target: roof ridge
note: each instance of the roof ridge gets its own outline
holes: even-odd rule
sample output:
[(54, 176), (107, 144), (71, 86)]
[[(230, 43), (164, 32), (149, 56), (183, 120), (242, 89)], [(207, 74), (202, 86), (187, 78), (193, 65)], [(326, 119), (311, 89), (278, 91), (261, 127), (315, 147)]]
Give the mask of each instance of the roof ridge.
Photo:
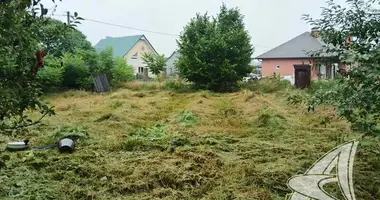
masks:
[(113, 48), (113, 55), (116, 56), (123, 56), (130, 51), (132, 47), (136, 45), (136, 44), (140, 39), (144, 37), (146, 38), (145, 35), (141, 34), (139, 35), (134, 35), (118, 37), (113, 37), (107, 36), (107, 37), (100, 40), (94, 47), (98, 50), (96, 51), (101, 51), (107, 46), (112, 46)]
[(294, 38), (287, 40), (289, 41), (284, 42), (281, 44), (262, 54), (256, 57), (257, 58), (261, 57), (266, 54), (272, 51), (285, 45), (297, 39), (301, 36), (307, 33), (310, 34), (310, 33), (311, 32), (307, 31), (303, 33), (298, 35), (299, 36), (293, 37)]
[(105, 36), (107, 37), (102, 39), (118, 39), (130, 37), (137, 37), (137, 36), (141, 37), (146, 35), (140, 34), (137, 35), (133, 35), (123, 36), (114, 37), (110, 36)]

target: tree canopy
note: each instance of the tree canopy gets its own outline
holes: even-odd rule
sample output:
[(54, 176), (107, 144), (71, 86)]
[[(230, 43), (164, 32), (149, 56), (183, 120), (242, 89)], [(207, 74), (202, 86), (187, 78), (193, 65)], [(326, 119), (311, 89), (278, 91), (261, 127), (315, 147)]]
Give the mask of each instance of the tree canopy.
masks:
[[(44, 66), (43, 59), (46, 54), (46, 50), (44, 45), (41, 41), (45, 34), (40, 30), (50, 21), (43, 16), (47, 16), (48, 11), (39, 0), (34, 1), (26, 0), (15, 1), (11, 0), (3, 0), (0, 4), (0, 43), (1, 47), (0, 50), (0, 132), (16, 128), (28, 126), (36, 123), (40, 120), (33, 121), (25, 115), (25, 110), (39, 110), (43, 117), (47, 115), (54, 114), (53, 110), (39, 100), (39, 96), (41, 91), (36, 82), (36, 73)], [(60, 30), (57, 29), (55, 34), (60, 34)], [(73, 17), (72, 20), (76, 21), (78, 17)], [(53, 34), (53, 29), (50, 34)]]
[(243, 17), (240, 13), (239, 9), (235, 8), (229, 9), (223, 4), (220, 9), (220, 13), (215, 18), (211, 18), (207, 13), (203, 15), (197, 14), (185, 27), (178, 42), (180, 56), (177, 65), (179, 71), (179, 75), (189, 81), (194, 83), (197, 88), (208, 89), (215, 91), (230, 91), (237, 88), (237, 82), (243, 78), (251, 69), (250, 64), (253, 51), (250, 41), (250, 37), (244, 26)]
[[(58, 20), (53, 19), (49, 19), (46, 21), (46, 25), (42, 26), (40, 29), (42, 36), (41, 42), (46, 45), (48, 50), (50, 55), (51, 54), (57, 57), (61, 56), (65, 53), (74, 53), (75, 49), (90, 50), (95, 51), (90, 42), (86, 38), (84, 34), (78, 30), (74, 28), (67, 28), (66, 24)], [(56, 32), (59, 31), (59, 34)]]
[[(340, 117), (344, 117), (352, 124), (352, 128), (369, 135), (380, 135), (380, 112), (380, 45), (379, 41), (380, 35), (380, 10), (376, 8), (380, 1), (378, 0), (346, 0), (348, 7), (345, 8), (329, 0), (328, 7), (323, 8), (321, 19), (314, 19), (307, 15), (304, 17), (311, 25), (319, 29), (321, 37), (327, 45), (321, 50), (312, 54), (317, 57), (321, 57), (322, 53), (328, 53), (335, 56), (335, 61), (342, 63), (350, 67), (349, 70), (341, 75), (334, 87), (326, 91), (319, 91), (312, 100), (312, 106), (325, 103), (333, 105), (337, 108), (337, 113)], [(351, 37), (353, 41), (347, 41), (347, 37)]]

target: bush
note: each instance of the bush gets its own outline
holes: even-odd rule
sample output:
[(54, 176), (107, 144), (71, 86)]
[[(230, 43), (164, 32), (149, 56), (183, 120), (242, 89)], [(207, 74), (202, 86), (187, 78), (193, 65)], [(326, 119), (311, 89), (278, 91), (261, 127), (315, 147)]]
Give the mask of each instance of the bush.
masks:
[(88, 66), (84, 60), (80, 55), (76, 55), (68, 53), (67, 53), (63, 55), (62, 59), (64, 71), (63, 74), (63, 87), (78, 89), (81, 88), (85, 89), (89, 89), (91, 88), (93, 83), (93, 79), (91, 75), (90, 70)]
[(303, 91), (297, 90), (295, 90), (287, 94), (287, 99), (286, 99), (288, 104), (293, 105), (299, 105), (307, 103), (310, 101), (310, 96), (306, 93)]
[(50, 56), (45, 59), (45, 65), (43, 69), (39, 70), (37, 74), (37, 78), (40, 83), (43, 87), (49, 87), (54, 86), (52, 87), (61, 86), (62, 80), (63, 70), (60, 65), (60, 62), (56, 59), (51, 58)]
[(327, 90), (333, 88), (336, 83), (337, 85), (337, 81), (334, 79), (332, 80), (312, 80), (310, 88), (307, 89), (308, 93), (312, 93), (313, 94), (320, 90)]
[(243, 21), (243, 17), (238, 9), (228, 9), (224, 4), (218, 14), (214, 19), (206, 15), (196, 15), (185, 28), (179, 40), (179, 59), (176, 64), (178, 68), (180, 76), (193, 83), (199, 89), (205, 89), (219, 92), (222, 91), (232, 91), (238, 88), (238, 81), (242, 79), (252, 69), (249, 65), (251, 61), (251, 57), (253, 49), (250, 43), (250, 38), (248, 33), (245, 29)]
[(65, 53), (61, 58), (52, 58), (52, 56), (48, 56), (45, 63), (46, 68), (39, 72), (39, 79), (41, 84), (47, 87), (59, 87), (71, 89), (93, 89), (93, 75), (100, 74), (106, 74), (109, 82), (113, 86), (119, 86), (121, 82), (135, 79), (134, 78), (133, 70), (122, 57), (113, 58), (112, 48), (109, 48), (99, 53), (89, 50), (76, 49), (74, 53)]
[(112, 70), (112, 81), (113, 85), (118, 85), (122, 82), (129, 81), (134, 79), (134, 75), (133, 68), (129, 65), (127, 63), (122, 57), (116, 57), (114, 62), (114, 66)]

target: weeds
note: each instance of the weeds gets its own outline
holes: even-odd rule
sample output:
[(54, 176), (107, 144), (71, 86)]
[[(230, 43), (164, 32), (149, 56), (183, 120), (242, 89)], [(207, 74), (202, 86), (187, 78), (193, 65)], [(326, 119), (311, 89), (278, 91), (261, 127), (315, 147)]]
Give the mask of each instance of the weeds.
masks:
[(286, 123), (286, 118), (283, 116), (279, 114), (274, 110), (266, 108), (267, 109), (264, 109), (260, 110), (258, 117), (254, 120), (254, 125), (255, 125), (260, 128), (277, 129), (283, 129)]
[(164, 82), (163, 89), (168, 90), (170, 90), (178, 92), (188, 92), (192, 91), (191, 85), (187, 84), (180, 80), (167, 80)]
[(298, 105), (308, 103), (308, 102), (310, 99), (310, 97), (308, 95), (301, 91), (293, 91), (289, 93), (286, 99), (287, 103), (291, 105)]
[(252, 81), (247, 83), (243, 83), (241, 84), (241, 88), (247, 89), (254, 92), (269, 93), (273, 93), (286, 90), (287, 89), (291, 88), (289, 81), (278, 78), (268, 77), (270, 78), (263, 78), (259, 80)]
[(181, 114), (180, 112), (178, 119), (179, 117), (179, 123), (180, 121), (181, 125), (186, 126), (191, 126), (195, 124), (197, 120), (196, 121), (196, 117), (195, 115), (192, 111), (184, 110), (185, 111), (181, 111)]
[(51, 131), (50, 137), (53, 138), (54, 141), (56, 141), (60, 139), (69, 137), (70, 138), (88, 138), (89, 134), (88, 133), (88, 127), (78, 126), (59, 126), (61, 127), (57, 127), (52, 133)]

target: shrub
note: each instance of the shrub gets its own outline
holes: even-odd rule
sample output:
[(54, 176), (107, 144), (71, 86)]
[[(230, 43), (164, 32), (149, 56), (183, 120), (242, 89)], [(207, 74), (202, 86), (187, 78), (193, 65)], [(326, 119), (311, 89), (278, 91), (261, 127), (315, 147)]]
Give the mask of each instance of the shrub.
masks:
[(114, 66), (112, 70), (112, 84), (115, 85), (119, 85), (121, 82), (133, 80), (134, 78), (133, 68), (129, 65), (127, 63), (122, 57), (116, 57), (114, 62)]
[(310, 100), (310, 98), (307, 93), (306, 93), (303, 91), (292, 91), (294, 92), (290, 92), (287, 96), (287, 100), (288, 104), (293, 105), (298, 105), (306, 103)]
[(62, 59), (64, 71), (63, 74), (63, 87), (79, 89), (79, 88), (88, 89), (92, 87), (93, 81), (90, 71), (89, 67), (88, 66), (82, 57), (83, 56), (67, 53), (63, 55)]
[(313, 94), (320, 90), (327, 90), (333, 88), (336, 83), (337, 85), (337, 82), (334, 78), (334, 80), (312, 80), (311, 85), (307, 90), (308, 92)]
[(180, 76), (193, 83), (198, 89), (206, 89), (214, 91), (231, 91), (237, 89), (237, 83), (252, 69), (249, 65), (251, 61), (251, 57), (253, 49), (250, 43), (250, 38), (248, 33), (245, 29), (243, 21), (243, 17), (238, 9), (229, 9), (223, 4), (218, 15), (214, 19), (206, 14), (202, 15), (197, 14), (185, 28), (178, 42), (180, 58), (176, 64), (178, 68)]
[(54, 66), (50, 65), (45, 65), (45, 67), (37, 73), (37, 77), (39, 82), (40, 82), (43, 87), (60, 86), (62, 82), (63, 69), (58, 66), (59, 65)]

